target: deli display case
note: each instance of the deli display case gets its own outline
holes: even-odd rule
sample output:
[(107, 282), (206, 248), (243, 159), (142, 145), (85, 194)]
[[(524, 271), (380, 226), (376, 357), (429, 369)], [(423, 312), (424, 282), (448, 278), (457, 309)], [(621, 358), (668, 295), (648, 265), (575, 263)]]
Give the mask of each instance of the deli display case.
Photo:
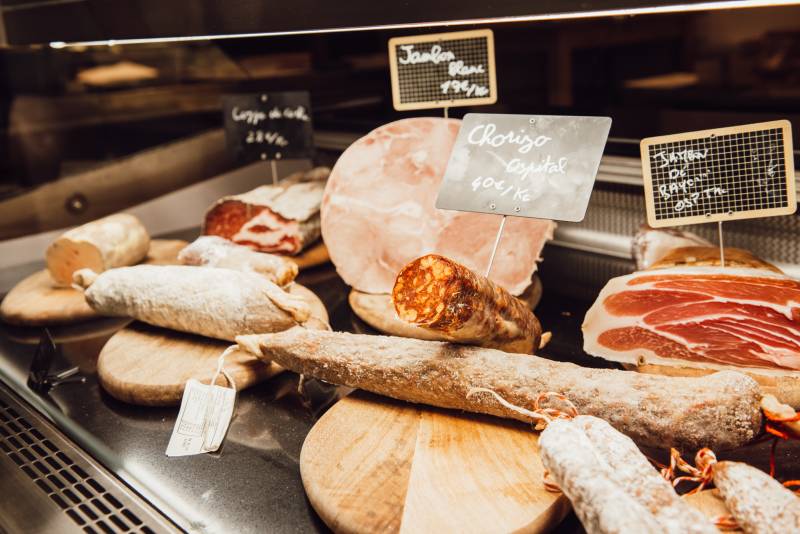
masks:
[[(797, 60), (800, 49), (800, 5), (795, 2), (610, 0), (446, 4), (275, 2), (21, 1), (0, 2), (0, 397), (0, 532), (714, 532), (716, 528), (760, 532), (800, 530), (800, 422), (800, 247), (792, 135), (800, 121)], [(702, 221), (680, 221), (695, 206)]]

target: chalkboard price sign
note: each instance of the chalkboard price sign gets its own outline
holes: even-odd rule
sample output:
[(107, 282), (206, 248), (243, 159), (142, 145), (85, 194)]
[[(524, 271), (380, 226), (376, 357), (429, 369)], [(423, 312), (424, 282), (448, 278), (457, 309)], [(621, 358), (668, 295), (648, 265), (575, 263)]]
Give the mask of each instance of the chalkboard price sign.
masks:
[(606, 117), (555, 116), (496, 114), (466, 114), (451, 154), (436, 204), (437, 208), (578, 222), (584, 218), (599, 165), (611, 125), (611, 119)]
[(258, 160), (305, 158), (313, 156), (314, 150), (309, 92), (298, 91), (296, 92), (272, 92), (223, 96), (223, 108), (227, 145), (238, 161), (247, 162)]
[(796, 211), (796, 198), (791, 126), (787, 120), (776, 121), (642, 139), (641, 150), (648, 222), (652, 227), (660, 227), (791, 214)]
[(490, 29), (395, 38), (389, 40), (389, 58), (394, 109), (401, 111), (406, 110), (438, 108), (496, 103), (497, 97), (493, 33)]

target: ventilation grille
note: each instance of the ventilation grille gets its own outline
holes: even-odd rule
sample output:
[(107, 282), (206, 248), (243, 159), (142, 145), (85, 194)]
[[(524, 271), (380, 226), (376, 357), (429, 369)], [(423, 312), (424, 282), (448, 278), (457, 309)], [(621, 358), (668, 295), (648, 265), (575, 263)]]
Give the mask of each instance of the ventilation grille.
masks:
[(30, 420), (16, 410), (0, 396), (0, 450), (12, 460), (70, 519), (87, 533), (94, 534), (129, 532), (147, 534), (155, 534), (154, 530), (147, 526), (141, 518), (122, 502), (129, 500), (121, 495), (115, 495), (86, 471), (92, 467), (70, 456), (31, 424)]

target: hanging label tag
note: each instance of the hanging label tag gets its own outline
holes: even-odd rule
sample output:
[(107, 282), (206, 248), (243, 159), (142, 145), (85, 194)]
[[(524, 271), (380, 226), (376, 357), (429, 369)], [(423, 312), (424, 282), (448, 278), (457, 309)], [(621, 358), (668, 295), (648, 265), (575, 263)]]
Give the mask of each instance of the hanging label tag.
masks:
[(578, 222), (584, 218), (611, 124), (609, 117), (560, 116), (500, 114), (470, 114), (465, 115), (449, 160), (436, 202), (436, 208)]
[(312, 157), (314, 153), (313, 134), (309, 93), (304, 91), (272, 92), (223, 96), (224, 123), (228, 149), (239, 162), (250, 162), (258, 160), (300, 159)]
[(793, 214), (797, 207), (791, 125), (788, 120), (769, 122), (646, 138), (640, 143), (648, 224), (653, 227), (660, 227)]
[(476, 30), (393, 38), (389, 40), (389, 60), (394, 108), (398, 111), (489, 104), (496, 103), (497, 96), (493, 33), (490, 29)]
[(194, 379), (189, 379), (185, 388), (180, 409), (166, 452), (167, 456), (183, 456), (199, 454), (216, 451), (220, 446), (226, 434), (233, 412), (236, 393), (234, 389), (220, 386), (203, 384)]

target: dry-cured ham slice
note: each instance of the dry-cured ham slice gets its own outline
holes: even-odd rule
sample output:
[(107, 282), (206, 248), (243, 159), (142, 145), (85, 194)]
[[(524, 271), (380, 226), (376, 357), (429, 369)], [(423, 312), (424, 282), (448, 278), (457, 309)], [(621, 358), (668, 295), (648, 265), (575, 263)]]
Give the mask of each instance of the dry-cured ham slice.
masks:
[[(454, 260), (478, 272), (485, 272), (500, 218), (492, 215), (441, 210), (435, 209), (435, 200), (461, 121), (436, 118), (411, 118), (384, 125), (358, 140), (345, 151), (334, 166), (322, 202), (322, 234), (333, 262), (342, 278), (352, 287), (365, 293), (390, 293), (397, 274), (409, 261), (430, 253), (437, 253)], [(508, 221), (492, 268), (491, 279), (514, 295), (521, 294), (529, 284), (544, 243), (552, 237), (553, 222), (512, 217)]]
[(211, 207), (206, 215), (203, 230), (203, 234), (219, 236), (261, 252), (297, 254), (307, 245), (317, 240), (320, 235), (320, 225), (319, 210), (328, 170), (323, 167), (288, 178), (279, 184), (262, 186), (242, 194), (222, 198)]
[(717, 369), (728, 368), (746, 368), (762, 374), (800, 375), (800, 282), (778, 272), (767, 264), (757, 264), (759, 268), (740, 267), (684, 266), (638, 272), (610, 280), (586, 316), (583, 327), (585, 349), (588, 353), (617, 361), (642, 365), (646, 363)]

